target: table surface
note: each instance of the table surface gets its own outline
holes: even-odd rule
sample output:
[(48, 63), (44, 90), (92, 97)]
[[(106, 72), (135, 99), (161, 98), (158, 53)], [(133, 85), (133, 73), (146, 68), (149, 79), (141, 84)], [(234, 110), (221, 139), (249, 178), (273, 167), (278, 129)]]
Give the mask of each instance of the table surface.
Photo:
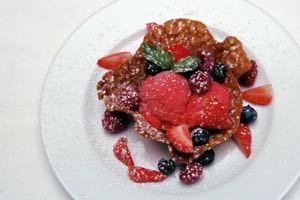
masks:
[[(39, 102), (44, 80), (51, 62), (61, 45), (77, 26), (93, 13), (113, 0), (63, 0), (53, 0), (49, 1), (35, 0), (20, 1), (16, 0), (1, 0), (0, 13), (0, 85), (1, 96), (0, 101), (0, 131), (1, 135), (0, 150), (0, 200), (14, 199), (33, 200), (37, 199), (50, 200), (56, 200), (71, 199), (58, 182), (48, 163), (42, 143), (39, 122)], [(264, 9), (283, 25), (300, 45), (300, 29), (298, 19), (300, 19), (300, 0), (283, 1), (279, 0), (249, 0), (253, 3)], [(284, 199), (289, 200), (295, 200), (300, 199), (300, 181), (298, 181)]]

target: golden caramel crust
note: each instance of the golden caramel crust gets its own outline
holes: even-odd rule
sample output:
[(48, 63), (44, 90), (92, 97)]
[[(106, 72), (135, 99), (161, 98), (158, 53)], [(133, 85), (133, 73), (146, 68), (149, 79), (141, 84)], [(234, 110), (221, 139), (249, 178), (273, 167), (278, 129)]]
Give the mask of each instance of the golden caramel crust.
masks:
[(218, 62), (226, 64), (231, 70), (236, 78), (238, 78), (243, 74), (248, 71), (251, 67), (251, 63), (243, 49), (242, 43), (235, 37), (229, 36), (221, 43), (219, 44), (223, 45), (221, 47), (222, 51), (215, 56), (216, 58), (216, 62)]
[[(169, 153), (172, 159), (180, 163), (189, 163), (200, 156), (204, 151), (212, 148), (230, 138), (239, 125), (242, 102), (240, 88), (237, 80), (240, 76), (251, 68), (251, 64), (246, 54), (243, 49), (241, 42), (236, 37), (228, 37), (222, 42), (217, 42), (204, 24), (198, 21), (186, 19), (174, 19), (165, 22), (164, 24), (156, 27), (150, 32), (145, 35), (143, 42), (136, 52), (132, 59), (118, 68), (108, 72), (104, 75), (97, 85), (98, 95), (99, 99), (103, 99), (108, 110), (113, 111), (122, 111), (132, 115), (135, 121), (134, 129), (143, 137), (148, 137), (156, 141), (162, 142), (169, 145)], [(212, 53), (216, 62), (221, 62), (227, 64), (230, 69), (226, 77), (225, 83), (230, 90), (232, 98), (232, 108), (231, 115), (233, 120), (233, 124), (231, 128), (211, 136), (209, 143), (200, 147), (196, 147), (193, 154), (182, 156), (174, 151), (164, 133), (156, 129), (146, 122), (141, 114), (130, 110), (116, 100), (118, 95), (123, 87), (130, 86), (137, 89), (145, 78), (147, 77), (144, 70), (144, 66), (146, 62), (142, 55), (143, 43), (147, 42), (153, 45), (164, 49), (172, 44), (181, 44), (187, 47), (190, 51), (192, 55), (200, 48)]]

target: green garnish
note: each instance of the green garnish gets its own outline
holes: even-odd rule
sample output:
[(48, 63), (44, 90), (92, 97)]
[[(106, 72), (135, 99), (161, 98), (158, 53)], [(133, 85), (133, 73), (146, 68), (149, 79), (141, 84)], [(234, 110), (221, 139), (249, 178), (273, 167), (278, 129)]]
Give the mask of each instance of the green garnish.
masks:
[(174, 65), (172, 68), (173, 71), (176, 72), (182, 73), (195, 70), (202, 61), (197, 57), (195, 56), (188, 56), (181, 59), (176, 63)]
[(171, 67), (174, 63), (173, 58), (171, 53), (167, 52), (160, 48), (155, 47), (145, 42), (144, 45), (143, 51), (142, 53), (143, 55), (147, 60), (152, 62), (163, 69), (170, 69)]

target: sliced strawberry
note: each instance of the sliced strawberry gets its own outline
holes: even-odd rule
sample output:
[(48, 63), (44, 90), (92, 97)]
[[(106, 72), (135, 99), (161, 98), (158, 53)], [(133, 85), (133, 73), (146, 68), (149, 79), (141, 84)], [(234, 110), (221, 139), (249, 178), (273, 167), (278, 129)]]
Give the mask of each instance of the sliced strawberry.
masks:
[(193, 145), (189, 128), (186, 124), (184, 124), (177, 126), (173, 126), (169, 128), (166, 129), (167, 137), (170, 142), (174, 148), (181, 152), (186, 153), (192, 153), (194, 148), (193, 149)]
[(186, 57), (190, 55), (190, 53), (189, 49), (188, 49), (182, 45), (178, 44), (174, 44), (176, 45), (172, 45), (167, 48), (166, 51), (169, 51), (172, 55), (174, 59), (175, 62), (179, 61), (182, 58)]
[(262, 105), (266, 105), (270, 103), (272, 99), (272, 86), (271, 84), (267, 84), (267, 85), (262, 86), (247, 90), (242, 92), (243, 99), (250, 102), (254, 104)]
[(237, 130), (237, 132), (233, 135), (234, 139), (239, 146), (240, 148), (243, 152), (247, 159), (250, 156), (251, 152), (251, 132), (248, 126), (241, 123)]
[(143, 167), (133, 166), (129, 166), (128, 171), (128, 175), (130, 179), (134, 182), (138, 183), (155, 182), (159, 182), (164, 180), (168, 177), (166, 175), (158, 171), (153, 170), (144, 168)]
[(132, 158), (129, 150), (127, 144), (127, 139), (125, 137), (121, 137), (114, 146), (113, 150), (114, 154), (118, 159), (119, 160), (123, 163), (128, 166), (133, 166), (134, 164), (134, 162)]
[(158, 24), (154, 22), (149, 22), (151, 23), (146, 23), (147, 31), (149, 32), (153, 30), (157, 25), (158, 27)]
[(108, 56), (102, 58), (97, 61), (97, 65), (106, 69), (114, 69), (120, 66), (127, 61), (132, 58), (132, 54), (129, 52), (120, 52), (118, 53), (112, 54)]

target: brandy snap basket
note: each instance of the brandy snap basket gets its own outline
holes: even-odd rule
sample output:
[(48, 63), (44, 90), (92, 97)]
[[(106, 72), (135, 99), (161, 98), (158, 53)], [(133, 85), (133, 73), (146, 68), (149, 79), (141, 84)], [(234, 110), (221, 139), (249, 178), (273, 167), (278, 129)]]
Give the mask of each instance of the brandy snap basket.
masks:
[[(243, 48), (242, 44), (237, 38), (230, 36), (226, 38), (223, 42), (216, 41), (203, 22), (187, 19), (174, 19), (165, 22), (164, 24), (156, 26), (154, 29), (146, 34), (143, 42), (131, 59), (118, 68), (108, 72), (104, 75), (97, 85), (98, 95), (99, 99), (104, 100), (106, 108), (110, 111), (121, 111), (132, 115), (135, 122), (134, 127), (135, 131), (143, 137), (146, 137), (156, 141), (164, 143), (168, 145), (169, 153), (170, 157), (175, 161), (179, 163), (189, 163), (196, 159), (205, 151), (215, 147), (230, 138), (236, 131), (240, 123), (240, 115), (242, 108), (242, 102), (241, 93), (238, 80), (240, 76), (251, 68), (251, 64)], [(181, 44), (189, 48), (192, 55), (200, 48), (212, 54), (216, 62), (224, 63), (230, 68), (226, 76), (225, 83), (230, 92), (232, 101), (230, 114), (233, 122), (231, 128), (212, 134), (208, 143), (201, 146), (195, 147), (193, 153), (189, 154), (183, 154), (175, 150), (167, 139), (165, 133), (155, 128), (145, 121), (143, 117), (138, 111), (134, 111), (127, 107), (118, 100), (121, 91), (127, 87), (138, 89), (142, 82), (147, 76), (144, 70), (146, 60), (142, 55), (143, 43), (146, 42), (160, 48), (164, 49), (171, 44)]]

